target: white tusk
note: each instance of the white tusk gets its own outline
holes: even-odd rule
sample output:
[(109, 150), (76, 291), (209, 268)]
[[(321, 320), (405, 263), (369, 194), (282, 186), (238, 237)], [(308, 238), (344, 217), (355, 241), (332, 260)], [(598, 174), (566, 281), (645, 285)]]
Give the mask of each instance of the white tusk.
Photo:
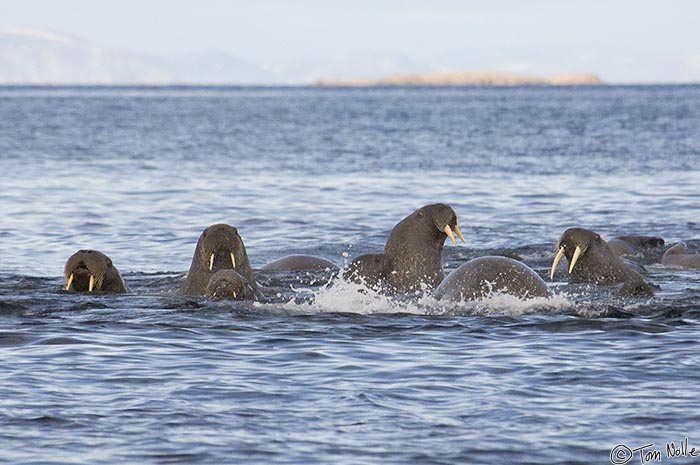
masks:
[(234, 269), (236, 268), (236, 264), (235, 257), (233, 252), (231, 252), (230, 255), (232, 263)]
[(556, 268), (564, 254), (565, 250), (564, 246), (560, 247), (553, 261), (550, 273), (550, 280), (553, 280), (554, 273)]
[(455, 246), (457, 243), (454, 235), (450, 226), (446, 224), (443, 230), (448, 237), (449, 237)]
[(75, 274), (71, 273), (67, 282), (65, 286), (65, 290), (67, 291), (70, 290), (71, 287), (74, 279), (74, 275)]
[(213, 252), (210, 257), (209, 270), (211, 271), (213, 269), (213, 265), (215, 256)]
[(454, 227), (454, 231), (464, 244), (466, 242), (462, 233), (458, 226), (457, 225)]
[(89, 292), (93, 292), (94, 289), (95, 279), (94, 275), (91, 274), (90, 276), (89, 283)]
[(568, 271), (569, 275), (571, 273), (580, 256), (582, 252), (582, 250), (580, 246), (576, 246), (573, 257), (572, 257)]
[(237, 298), (237, 294), (234, 290), (232, 293), (234, 299), (235, 299)]

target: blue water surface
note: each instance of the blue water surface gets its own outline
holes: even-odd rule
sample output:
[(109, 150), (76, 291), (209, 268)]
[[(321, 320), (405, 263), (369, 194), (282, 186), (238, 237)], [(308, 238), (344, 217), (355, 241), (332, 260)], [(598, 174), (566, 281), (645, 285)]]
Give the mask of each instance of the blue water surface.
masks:
[[(692, 457), (667, 458), (667, 442), (700, 447), (700, 410), (695, 399), (700, 378), (700, 272), (661, 266), (655, 254), (636, 257), (657, 289), (653, 299), (616, 300), (594, 289), (568, 289), (563, 270), (552, 283), (548, 277), (555, 242), (565, 229), (576, 226), (593, 229), (606, 238), (622, 234), (648, 234), (700, 251), (700, 86), (466, 88), (136, 88), (0, 87), (0, 464), (85, 464), (110, 463), (473, 464), (640, 463), (642, 451), (660, 450), (662, 463), (695, 463)], [(358, 254), (381, 251), (392, 226), (415, 209), (434, 202), (446, 202), (456, 211), (466, 244), (446, 244), (442, 262), (447, 272), (472, 258), (493, 253), (516, 255), (549, 281), (556, 298), (524, 302), (504, 295), (473, 303), (444, 303), (429, 296), (396, 300), (349, 283), (328, 272), (256, 273), (271, 297), (263, 302), (218, 301), (176, 295), (202, 229), (220, 221), (238, 227), (254, 268), (291, 253), (315, 254), (344, 267)], [(87, 247), (108, 253), (134, 292), (127, 295), (80, 295), (61, 292), (63, 265), (72, 253)]]

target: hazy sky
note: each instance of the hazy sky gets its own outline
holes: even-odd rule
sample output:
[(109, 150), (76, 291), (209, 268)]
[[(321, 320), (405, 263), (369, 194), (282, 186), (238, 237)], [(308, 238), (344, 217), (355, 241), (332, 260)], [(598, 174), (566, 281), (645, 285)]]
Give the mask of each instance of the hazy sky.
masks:
[(119, 0), (0, 0), (0, 26), (47, 29), (78, 35), (106, 48), (164, 54), (216, 49), (257, 63), (302, 58), (335, 58), (373, 54), (396, 55), (440, 69), (496, 69), (544, 74), (561, 71), (595, 72), (608, 81), (700, 81), (700, 2), (688, 0), (644, 1), (586, 0), (482, 1), (391, 1), (385, 0), (329, 1)]

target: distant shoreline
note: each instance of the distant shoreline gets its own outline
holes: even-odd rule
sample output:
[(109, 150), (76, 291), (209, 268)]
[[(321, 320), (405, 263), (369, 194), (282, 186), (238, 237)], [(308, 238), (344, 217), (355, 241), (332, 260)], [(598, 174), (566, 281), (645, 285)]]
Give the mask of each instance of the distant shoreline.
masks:
[(607, 84), (595, 74), (587, 73), (575, 73), (557, 74), (550, 77), (540, 77), (531, 75), (492, 71), (444, 71), (440, 72), (413, 74), (402, 74), (379, 78), (337, 79), (327, 79), (315, 81), (314, 85), (322, 87), (365, 87), (398, 86), (495, 86), (503, 87), (524, 86), (554, 86), (603, 85)]
[(543, 84), (489, 85), (415, 85), (411, 84), (391, 85), (384, 84), (370, 85), (345, 85), (341, 84), (327, 85), (320, 85), (316, 83), (287, 84), (271, 84), (203, 83), (117, 83), (113, 84), (97, 83), (47, 83), (43, 84), (31, 83), (0, 83), (0, 89), (8, 90), (15, 89), (137, 89), (172, 89), (176, 88), (189, 89), (203, 88), (218, 89), (316, 89), (320, 90), (330, 89), (409, 89), (432, 88), (436, 89), (483, 88), (489, 88), (498, 89), (539, 87), (543, 88), (552, 87), (608, 87), (612, 88), (623, 87), (687, 86), (699, 86), (700, 82), (649, 82), (607, 83), (601, 84), (571, 84), (567, 85)]

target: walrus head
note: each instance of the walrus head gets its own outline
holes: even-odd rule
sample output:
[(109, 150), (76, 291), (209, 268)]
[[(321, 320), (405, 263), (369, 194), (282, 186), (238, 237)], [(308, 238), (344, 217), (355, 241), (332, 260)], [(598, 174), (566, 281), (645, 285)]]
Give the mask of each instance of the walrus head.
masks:
[(654, 236), (630, 235), (625, 235), (614, 238), (626, 242), (640, 248), (649, 249), (661, 247), (665, 245), (665, 241), (663, 238)]
[(205, 290), (206, 294), (212, 297), (220, 299), (228, 298), (229, 299), (252, 299), (255, 295), (253, 290), (248, 282), (243, 276), (232, 270), (218, 270), (210, 279)]
[(357, 257), (353, 260), (344, 274), (344, 278), (358, 284), (364, 284), (370, 287), (374, 288), (382, 285), (391, 272), (393, 267), (393, 261), (387, 254), (365, 254)]
[(457, 224), (457, 216), (453, 209), (447, 205), (443, 204), (427, 205), (417, 210), (396, 225), (387, 241), (387, 247), (392, 240), (392, 236), (404, 236), (409, 234), (415, 237), (420, 237), (425, 240), (432, 239), (438, 239), (441, 244), (444, 243), (444, 238), (449, 237), (453, 244), (456, 244), (455, 233), (463, 242), (465, 241), (462, 233)]
[(396, 291), (403, 292), (416, 290), (422, 288), (424, 284), (429, 287), (436, 287), (444, 277), (444, 273), (442, 269), (441, 256), (445, 239), (449, 237), (452, 242), (456, 244), (455, 234), (464, 242), (464, 238), (457, 224), (457, 216), (452, 208), (444, 204), (433, 204), (422, 207), (401, 220), (393, 229), (387, 240), (384, 252), (393, 262), (393, 271), (389, 278), (389, 283)]
[(570, 282), (587, 282), (605, 285), (613, 284), (633, 279), (643, 279), (619, 259), (601, 236), (593, 231), (581, 228), (569, 228), (562, 234), (556, 246), (557, 252), (550, 271), (550, 279), (553, 279), (555, 270), (562, 257), (566, 256), (569, 263), (568, 271)]
[(236, 228), (226, 224), (216, 224), (206, 228), (202, 233), (197, 244), (195, 260), (199, 262), (200, 267), (213, 273), (219, 270), (226, 269), (234, 269), (243, 264), (244, 260), (247, 262), (247, 256), (243, 242)]
[(243, 242), (236, 228), (226, 224), (215, 224), (204, 229), (199, 238), (186, 279), (180, 289), (180, 293), (187, 295), (204, 295), (208, 283), (213, 274), (220, 270), (234, 270), (246, 279), (252, 288), (257, 292), (257, 286), (255, 282), (247, 253)]
[(555, 270), (562, 257), (565, 255), (569, 263), (568, 273), (571, 274), (580, 258), (587, 252), (592, 245), (607, 246), (607, 245), (600, 235), (592, 231), (581, 228), (569, 228), (560, 237), (555, 247), (557, 252), (552, 264), (550, 272), (550, 279), (553, 279)]
[(111, 259), (101, 252), (94, 250), (80, 250), (70, 257), (65, 264), (64, 273), (64, 289), (68, 291), (83, 292), (96, 292), (104, 290), (105, 282), (105, 278), (114, 267)]
[(431, 233), (439, 236), (442, 234), (450, 238), (453, 244), (457, 244), (455, 237), (455, 233), (465, 243), (463, 235), (457, 224), (457, 216), (452, 208), (444, 204), (434, 204), (428, 205), (416, 211), (414, 214), (419, 223), (422, 221), (427, 225), (433, 224), (434, 229), (428, 228)]
[(615, 293), (621, 295), (650, 296), (654, 294), (653, 287), (646, 282), (641, 274), (632, 269), (622, 261), (600, 235), (590, 230), (579, 228), (570, 228), (563, 233), (556, 245), (557, 252), (552, 264), (549, 279), (553, 279), (555, 270), (562, 257), (566, 256), (569, 263), (568, 271), (570, 283), (593, 283), (597, 285), (604, 285), (623, 284)]

